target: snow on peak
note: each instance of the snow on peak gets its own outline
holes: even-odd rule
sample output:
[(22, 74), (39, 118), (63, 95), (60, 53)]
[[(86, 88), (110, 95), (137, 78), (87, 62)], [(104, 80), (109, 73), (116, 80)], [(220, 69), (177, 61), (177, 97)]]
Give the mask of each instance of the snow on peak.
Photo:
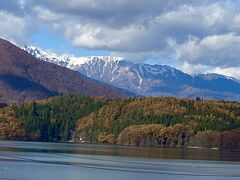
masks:
[(72, 55), (58, 55), (50, 51), (45, 51), (41, 49), (31, 45), (25, 45), (25, 46), (21, 48), (30, 54), (42, 60), (60, 65), (63, 65), (67, 67), (73, 67), (81, 65), (87, 63), (91, 62), (92, 63), (100, 61), (111, 63), (114, 63), (119, 62), (124, 60), (124, 58), (113, 56), (90, 56), (80, 57), (76, 57)]
[[(158, 76), (167, 78), (170, 77), (175, 77), (178, 72), (175, 68), (168, 66), (144, 64), (136, 64), (121, 57), (113, 56), (94, 56), (76, 57), (72, 55), (63, 55), (59, 56), (52, 52), (48, 51), (44, 51), (41, 49), (30, 45), (26, 45), (23, 49), (34, 56), (42, 60), (64, 66), (70, 69), (78, 71), (81, 69), (89, 67), (88, 71), (93, 71), (94, 65), (99, 68), (94, 70), (99, 72), (94, 73), (97, 74), (101, 74), (100, 76), (102, 77), (102, 73), (100, 71), (105, 71), (108, 66), (111, 72), (116, 74), (117, 71), (124, 74), (124, 73), (128, 72), (129, 76), (132, 74), (136, 74), (140, 80), (145, 73), (151, 76)], [(90, 77), (90, 72), (85, 74)], [(80, 71), (83, 73), (86, 71), (82, 70)], [(131, 70), (132, 68), (133, 72), (130, 72)], [(118, 63), (123, 62), (120, 64)]]

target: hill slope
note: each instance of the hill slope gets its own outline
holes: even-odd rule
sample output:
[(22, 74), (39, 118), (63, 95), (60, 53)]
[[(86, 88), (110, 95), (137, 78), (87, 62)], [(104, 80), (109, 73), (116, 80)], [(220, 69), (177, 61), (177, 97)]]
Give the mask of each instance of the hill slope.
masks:
[(102, 96), (111, 97), (123, 97), (123, 91), (107, 86), (96, 81), (86, 77), (77, 72), (71, 70), (67, 68), (63, 67), (47, 62), (42, 61), (36, 58), (23, 50), (8, 42), (0, 38), (0, 101), (9, 102), (19, 102), (24, 101), (30, 99), (41, 99), (56, 95), (60, 93), (80, 93), (86, 95)]

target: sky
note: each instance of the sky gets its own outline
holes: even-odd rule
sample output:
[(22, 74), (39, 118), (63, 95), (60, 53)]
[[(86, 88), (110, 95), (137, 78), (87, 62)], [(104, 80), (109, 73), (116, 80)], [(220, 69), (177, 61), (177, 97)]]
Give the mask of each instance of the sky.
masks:
[(218, 73), (234, 77), (240, 80), (240, 0), (139, 0), (56, 0), (2, 0), (0, 3), (0, 37), (19, 45), (30, 44), (45, 50), (50, 50), (60, 55), (65, 54), (71, 54), (77, 56), (104, 56), (111, 55), (123, 57), (137, 63), (145, 63), (169, 65), (191, 74), (200, 73)]

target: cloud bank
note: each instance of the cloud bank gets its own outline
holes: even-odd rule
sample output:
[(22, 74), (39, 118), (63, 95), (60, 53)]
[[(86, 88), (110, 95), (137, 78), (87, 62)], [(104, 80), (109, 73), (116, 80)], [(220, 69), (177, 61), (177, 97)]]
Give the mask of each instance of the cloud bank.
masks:
[[(161, 59), (165, 59), (164, 64), (169, 59), (170, 64), (183, 70), (190, 73), (209, 72), (216, 72), (240, 78), (240, 0), (230, 0), (226, 1), (220, 0), (159, 0), (160, 1), (152, 0), (147, 1), (139, 0), (117, 0), (113, 1), (103, 0), (41, 0), (37, 1), (31, 0), (9, 0), (0, 2), (0, 19), (2, 23), (0, 29), (0, 33), (2, 37), (18, 42), (22, 42), (27, 41), (29, 35), (40, 27), (61, 34), (75, 47), (84, 48), (94, 50), (106, 50), (118, 55), (138, 61), (146, 61), (146, 59), (151, 59), (153, 63), (162, 63)], [(10, 27), (18, 27), (16, 32), (16, 29)]]

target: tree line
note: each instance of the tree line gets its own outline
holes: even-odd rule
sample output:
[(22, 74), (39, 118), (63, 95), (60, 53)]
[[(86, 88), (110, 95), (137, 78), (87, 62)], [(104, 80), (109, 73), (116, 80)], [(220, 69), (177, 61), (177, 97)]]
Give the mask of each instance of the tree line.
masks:
[[(228, 137), (240, 136), (236, 129), (240, 128), (240, 103), (236, 102), (205, 100), (199, 98), (195, 100), (189, 99), (170, 97), (143, 97), (123, 99), (108, 99), (101, 97), (90, 97), (72, 94), (64, 94), (60, 96), (41, 101), (33, 101), (5, 108), (0, 111), (0, 134), (2, 128), (2, 137), (12, 137), (5, 134), (8, 132), (3, 131), (4, 126), (11, 130), (10, 122), (15, 124), (26, 139), (32, 140), (49, 141), (67, 141), (69, 140), (102, 143), (114, 143), (131, 145), (162, 146), (192, 146), (215, 147), (223, 147), (223, 145), (232, 140)], [(8, 113), (2, 113), (8, 109)], [(236, 145), (235, 140), (232, 144)]]

